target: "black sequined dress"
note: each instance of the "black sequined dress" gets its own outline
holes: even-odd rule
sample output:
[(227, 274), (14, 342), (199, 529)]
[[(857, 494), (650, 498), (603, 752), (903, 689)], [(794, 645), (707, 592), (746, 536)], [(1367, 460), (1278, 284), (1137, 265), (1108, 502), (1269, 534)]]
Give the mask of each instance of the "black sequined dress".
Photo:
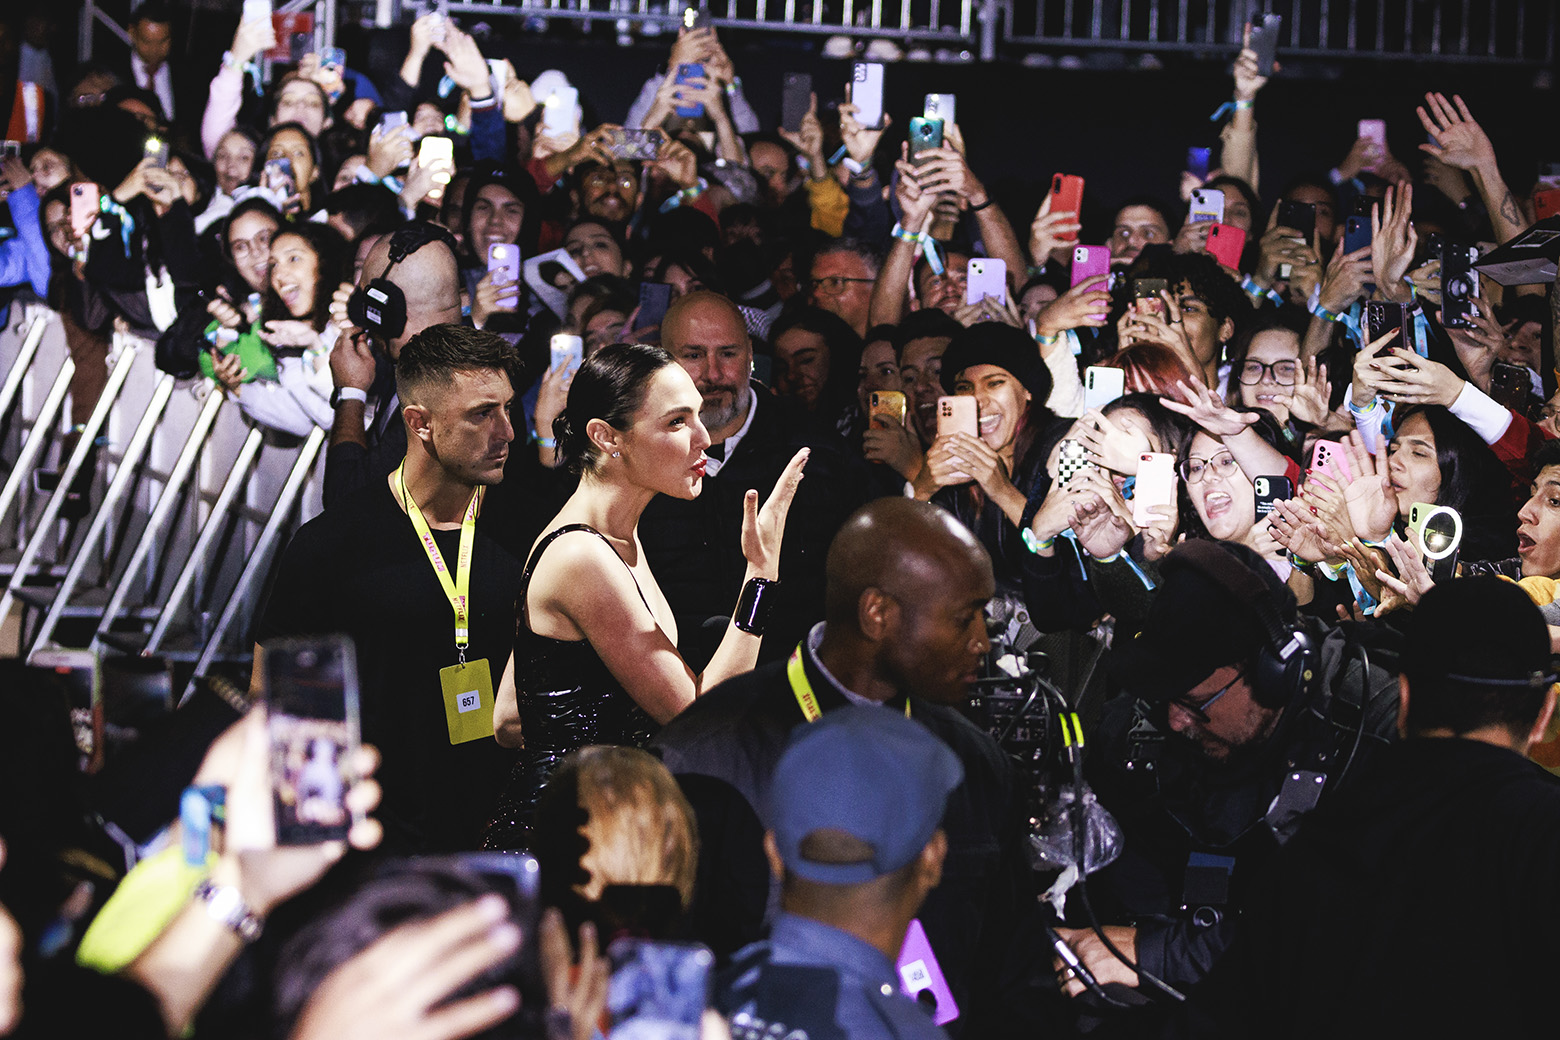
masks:
[(541, 554), (561, 535), (582, 530), (607, 540), (591, 526), (571, 523), (548, 534), (534, 547), (524, 571), (519, 592), (520, 613), (515, 644), (515, 685), (524, 746), (501, 793), (497, 814), (483, 842), (488, 849), (529, 849), (535, 801), (555, 766), (567, 753), (596, 743), (644, 747), (657, 726), (623, 689), (587, 640), (563, 640), (540, 635), (531, 630), (526, 611), (529, 584)]

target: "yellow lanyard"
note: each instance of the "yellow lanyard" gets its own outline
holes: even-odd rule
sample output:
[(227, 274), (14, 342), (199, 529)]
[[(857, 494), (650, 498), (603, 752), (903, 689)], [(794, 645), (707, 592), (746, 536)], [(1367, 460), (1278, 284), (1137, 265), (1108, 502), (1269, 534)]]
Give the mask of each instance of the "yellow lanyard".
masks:
[[(803, 643), (799, 643), (787, 662), (787, 676), (795, 697), (806, 721), (810, 723), (821, 719), (822, 712), (803, 663)], [(904, 712), (906, 718), (911, 718), (911, 706), (907, 697)]]
[(402, 463), (395, 472), (395, 479), (400, 488), (403, 505), (418, 535), (443, 589), (450, 602), (455, 618), (455, 637), (461, 664), (465, 664), (465, 650), (469, 643), (469, 597), (471, 564), (473, 552), (476, 519), (482, 495), (480, 487), (475, 489), (462, 521), (456, 572), (453, 582), (448, 568), (417, 503), (407, 495)]

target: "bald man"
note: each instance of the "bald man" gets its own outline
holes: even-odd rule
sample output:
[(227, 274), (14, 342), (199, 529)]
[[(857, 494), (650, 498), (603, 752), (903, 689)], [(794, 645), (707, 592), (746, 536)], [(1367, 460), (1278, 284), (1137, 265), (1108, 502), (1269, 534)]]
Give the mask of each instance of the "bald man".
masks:
[(851, 512), (869, 498), (874, 487), (869, 466), (848, 450), (836, 431), (751, 379), (753, 345), (736, 304), (710, 291), (685, 294), (672, 304), (661, 326), (662, 344), (685, 369), (703, 397), (699, 418), (711, 436), (704, 486), (699, 498), (689, 501), (662, 495), (655, 498), (642, 515), (638, 530), (646, 555), (678, 619), (682, 656), (700, 668), (719, 640), (714, 626), (704, 627), (708, 619), (728, 617), (742, 587), (747, 566), (739, 548), (744, 494), (750, 488), (766, 496), (797, 449), (811, 448), (807, 472), (788, 521), (781, 559), (781, 583), (761, 651), (761, 661), (785, 656), (823, 611), (824, 557), (831, 539)]
[[(329, 357), (335, 388), (330, 398), (334, 413), (327, 456), (323, 498), (326, 507), (391, 472), (407, 452), (406, 432), (399, 418), (392, 369), (403, 345), (422, 330), (437, 324), (460, 323), (459, 272), (452, 238), (436, 225), (409, 225), (421, 229), (428, 240), (393, 265), (390, 258), (394, 236), (385, 236), (370, 252), (362, 266), (357, 286), (366, 288), (373, 280), (384, 277), (403, 292), (406, 302), (405, 327), (395, 336), (369, 333), (352, 325), (346, 314), (346, 299), (353, 287), (343, 284), (333, 301), (332, 316), (344, 335)], [(365, 421), (368, 401), (372, 397), (378, 406), (371, 424)]]
[(947, 1027), (953, 1036), (1035, 1035), (1037, 1016), (1027, 987), (1049, 971), (1045, 952), (1037, 942), (1036, 894), (1024, 852), (1027, 816), (1018, 772), (993, 739), (959, 713), (989, 647), (982, 608), (995, 589), (990, 557), (965, 528), (935, 506), (900, 497), (872, 502), (847, 520), (827, 552), (826, 620), (811, 629), (788, 662), (774, 662), (716, 687), (663, 729), (653, 743), (696, 810), (701, 839), (699, 874), (691, 920), (694, 935), (724, 957), (759, 937), (778, 904), (778, 889), (765, 861), (762, 818), (773, 770), (791, 730), (848, 704), (880, 705), (884, 710), (907, 713), (948, 744), (963, 764), (964, 780), (949, 798), (945, 824), (950, 846), (942, 881), (928, 897), (919, 917), (962, 1014)]

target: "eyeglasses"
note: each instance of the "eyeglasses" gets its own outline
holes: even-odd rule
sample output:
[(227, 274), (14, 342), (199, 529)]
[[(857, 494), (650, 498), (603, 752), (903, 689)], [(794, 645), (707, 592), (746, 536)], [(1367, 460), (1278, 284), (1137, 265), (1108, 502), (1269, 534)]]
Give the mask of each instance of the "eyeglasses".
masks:
[(1275, 383), (1286, 385), (1294, 385), (1300, 368), (1298, 362), (1285, 360), (1275, 362), (1270, 365), (1254, 360), (1246, 360), (1240, 372), (1240, 382), (1245, 385), (1255, 385), (1262, 382), (1264, 375), (1269, 375)]
[(1205, 724), (1211, 721), (1207, 713), (1208, 709), (1216, 702), (1230, 691), (1245, 675), (1242, 668), (1226, 685), (1211, 696), (1200, 702), (1191, 702), (1184, 696), (1172, 700), (1171, 702), (1194, 716), (1201, 722)]
[(853, 278), (841, 276), (828, 276), (812, 280), (811, 284), (815, 292), (820, 292), (826, 295), (835, 296), (842, 294), (848, 285), (854, 283), (873, 284), (876, 279), (858, 278)]
[(1218, 453), (1209, 460), (1193, 456), (1182, 462), (1179, 468), (1183, 480), (1189, 485), (1199, 483), (1211, 472), (1216, 479), (1226, 479), (1238, 471), (1239, 466), (1232, 454), (1226, 450)]
[(626, 174), (620, 175), (610, 172), (599, 171), (587, 175), (584, 179), (584, 185), (594, 188), (604, 188), (616, 186), (626, 190), (636, 189), (639, 181), (631, 175)]

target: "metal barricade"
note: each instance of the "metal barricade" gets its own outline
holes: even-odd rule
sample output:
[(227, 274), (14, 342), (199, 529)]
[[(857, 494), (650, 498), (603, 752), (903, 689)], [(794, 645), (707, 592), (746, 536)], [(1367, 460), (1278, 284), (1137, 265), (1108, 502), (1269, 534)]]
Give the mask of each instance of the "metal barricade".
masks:
[(1019, 45), (1085, 50), (1227, 53), (1241, 42), (1243, 25), (1259, 11), (1282, 15), (1279, 55), (1336, 59), (1352, 57), (1408, 61), (1540, 66), (1553, 64), (1560, 16), (1553, 0), (1089, 0), (1003, 0), (1007, 18), (1003, 41)]

